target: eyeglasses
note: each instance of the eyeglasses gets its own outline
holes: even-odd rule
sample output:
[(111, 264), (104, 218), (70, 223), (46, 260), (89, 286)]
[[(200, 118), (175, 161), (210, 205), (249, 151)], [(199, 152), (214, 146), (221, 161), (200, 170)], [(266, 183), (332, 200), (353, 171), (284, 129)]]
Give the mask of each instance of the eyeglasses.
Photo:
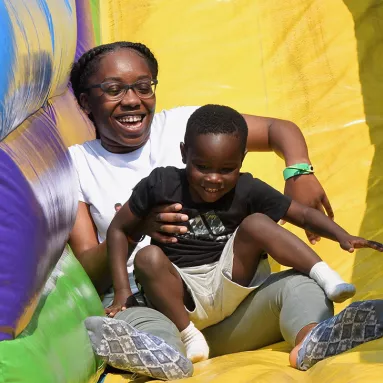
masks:
[(98, 84), (92, 85), (83, 89), (86, 91), (91, 89), (100, 88), (108, 99), (112, 101), (117, 101), (122, 99), (126, 94), (129, 89), (132, 89), (138, 97), (142, 99), (146, 99), (152, 97), (155, 93), (156, 87), (158, 83), (158, 79), (154, 79), (149, 81), (144, 81), (140, 80), (130, 85), (119, 82), (113, 81), (109, 81)]

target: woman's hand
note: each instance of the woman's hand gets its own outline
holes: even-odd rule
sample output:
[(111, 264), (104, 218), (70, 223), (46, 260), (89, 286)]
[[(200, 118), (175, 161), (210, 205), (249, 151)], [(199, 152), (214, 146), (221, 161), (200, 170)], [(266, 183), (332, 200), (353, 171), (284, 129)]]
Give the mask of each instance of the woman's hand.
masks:
[[(326, 211), (329, 218), (334, 219), (334, 214), (331, 205), (323, 188), (314, 174), (310, 174), (306, 175), (302, 175), (290, 178), (286, 181), (284, 193), (296, 201), (302, 204), (318, 210), (324, 213)], [(314, 244), (321, 239), (318, 235), (306, 231), (306, 234), (311, 244)]]
[(124, 290), (118, 290), (114, 292), (114, 299), (112, 305), (106, 308), (105, 312), (108, 316), (113, 318), (118, 312), (123, 311), (128, 308), (130, 307), (139, 306), (139, 305), (136, 299), (132, 294), (130, 290), (126, 289), (122, 289)]
[(177, 238), (171, 236), (171, 234), (185, 234), (188, 230), (186, 226), (181, 224), (188, 221), (188, 216), (179, 212), (182, 210), (182, 205), (178, 203), (174, 204), (168, 205), (162, 205), (154, 208), (150, 214), (144, 219), (140, 225), (140, 233), (143, 233), (149, 236), (155, 240), (162, 243), (173, 243), (177, 242)]

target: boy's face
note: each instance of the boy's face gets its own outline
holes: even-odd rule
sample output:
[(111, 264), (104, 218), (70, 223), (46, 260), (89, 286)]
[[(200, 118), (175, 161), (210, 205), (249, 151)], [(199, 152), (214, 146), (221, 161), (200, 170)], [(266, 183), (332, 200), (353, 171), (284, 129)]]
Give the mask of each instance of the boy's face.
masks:
[(245, 153), (242, 151), (240, 138), (234, 135), (222, 134), (203, 134), (194, 137), (191, 147), (186, 147), (181, 143), (181, 151), (184, 163), (186, 164), (186, 172), (190, 190), (193, 199), (197, 202), (207, 202), (211, 203), (217, 201), (234, 188), (237, 182)]

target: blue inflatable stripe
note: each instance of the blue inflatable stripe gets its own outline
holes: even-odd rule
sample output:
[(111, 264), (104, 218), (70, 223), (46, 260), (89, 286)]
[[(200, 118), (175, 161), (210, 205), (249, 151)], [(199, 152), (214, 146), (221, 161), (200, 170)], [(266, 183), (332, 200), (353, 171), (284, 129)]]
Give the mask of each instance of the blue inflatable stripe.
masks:
[(71, 14), (72, 14), (73, 11), (72, 8), (70, 1), (71, 0), (65, 0), (64, 2)]
[(47, 20), (47, 22), (51, 39), (52, 46), (52, 50), (54, 53), (55, 47), (55, 34), (53, 24), (52, 16), (47, 3), (45, 0), (40, 0), (39, 3), (39, 5), (43, 12)]
[[(8, 11), (4, 3), (5, 2), (0, 2), (0, 55), (2, 68), (0, 72), (0, 101), (3, 101), (6, 97), (13, 72), (13, 68), (15, 59), (14, 42), (15, 39), (11, 21), (9, 17)], [(4, 102), (0, 102), (0, 138), (2, 132), (7, 128), (3, 126), (6, 122), (6, 112), (4, 109), (5, 105)]]

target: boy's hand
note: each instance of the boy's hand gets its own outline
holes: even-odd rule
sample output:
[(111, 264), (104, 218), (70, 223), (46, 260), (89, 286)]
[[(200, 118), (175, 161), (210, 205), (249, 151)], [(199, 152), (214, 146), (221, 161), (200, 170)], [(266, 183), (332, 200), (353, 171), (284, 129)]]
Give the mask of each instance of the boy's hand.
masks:
[(119, 291), (115, 291), (114, 299), (112, 305), (106, 308), (105, 312), (108, 316), (113, 318), (118, 312), (123, 311), (128, 308), (130, 307), (139, 306), (139, 305), (136, 299), (129, 290), (120, 290)]
[(378, 251), (383, 252), (383, 244), (379, 243), (379, 242), (367, 240), (363, 238), (349, 235), (339, 239), (339, 243), (342, 249), (343, 249), (351, 253), (353, 253), (355, 249), (364, 248), (371, 248)]
[[(325, 213), (325, 210), (330, 219), (334, 220), (334, 214), (331, 205), (323, 188), (314, 174), (310, 174), (306, 175), (302, 175), (288, 179), (285, 184), (284, 194), (289, 196), (294, 200), (300, 203)], [(306, 231), (307, 238), (313, 246), (321, 238), (317, 235)]]

